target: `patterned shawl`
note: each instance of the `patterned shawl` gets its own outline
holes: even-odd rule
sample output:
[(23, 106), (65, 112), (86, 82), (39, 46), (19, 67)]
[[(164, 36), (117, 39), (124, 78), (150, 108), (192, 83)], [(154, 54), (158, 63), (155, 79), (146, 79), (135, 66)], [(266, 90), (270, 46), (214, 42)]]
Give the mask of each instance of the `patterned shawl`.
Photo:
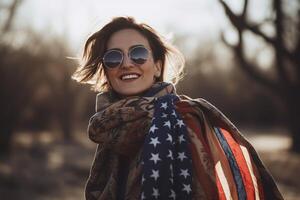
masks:
[[(157, 83), (143, 95), (130, 97), (123, 99), (119, 98), (116, 94), (109, 92), (97, 95), (96, 114), (91, 117), (88, 128), (88, 132), (90, 139), (98, 144), (94, 160), (86, 186), (86, 200), (104, 200), (126, 199), (130, 200), (145, 199), (253, 199), (283, 199), (272, 178), (264, 166), (255, 150), (236, 128), (219, 110), (203, 99), (191, 99), (185, 96), (177, 96), (173, 84)], [(169, 106), (165, 108), (166, 101)]]

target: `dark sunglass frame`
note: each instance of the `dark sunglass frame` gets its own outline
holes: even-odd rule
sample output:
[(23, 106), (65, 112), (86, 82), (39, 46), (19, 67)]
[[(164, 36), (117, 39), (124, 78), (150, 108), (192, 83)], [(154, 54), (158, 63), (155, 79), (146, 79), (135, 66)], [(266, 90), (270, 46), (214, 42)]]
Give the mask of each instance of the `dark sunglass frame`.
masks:
[[(112, 69), (120, 67), (122, 65), (124, 58), (124, 52), (118, 49), (112, 49), (105, 52), (105, 53), (102, 59), (102, 64), (108, 69)], [(138, 45), (130, 48), (127, 55), (130, 60), (137, 65), (141, 65), (145, 63), (149, 58), (149, 53), (150, 55), (151, 50), (142, 45)], [(107, 65), (106, 60), (105, 62), (105, 57), (111, 53), (114, 52), (120, 53), (121, 57), (121, 59), (116, 62), (118, 64), (114, 66), (111, 66)], [(137, 62), (133, 59), (131, 53), (134, 51), (132, 50), (136, 50), (138, 48), (143, 48), (141, 49), (146, 50), (146, 54), (145, 58), (141, 58), (144, 59), (142, 62)]]

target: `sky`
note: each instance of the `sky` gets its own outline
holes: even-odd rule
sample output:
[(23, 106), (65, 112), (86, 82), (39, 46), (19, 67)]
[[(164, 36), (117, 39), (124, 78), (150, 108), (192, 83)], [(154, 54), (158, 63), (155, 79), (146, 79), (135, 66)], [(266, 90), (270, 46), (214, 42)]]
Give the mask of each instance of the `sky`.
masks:
[[(169, 37), (180, 34), (190, 35), (193, 40), (200, 38), (212, 39), (218, 37), (218, 32), (227, 26), (228, 22), (224, 14), (221, 6), (214, 0), (154, 0), (150, 1), (132, 0), (123, 1), (119, 0), (87, 0), (83, 1), (77, 0), (24, 0), (18, 14), (17, 21), (18, 26), (29, 26), (34, 27), (38, 31), (62, 35), (69, 39), (74, 49), (80, 48), (88, 35), (100, 28), (113, 17), (122, 15), (135, 17), (138, 21), (147, 23), (156, 29), (165, 36)], [(240, 0), (231, 0), (230, 3), (233, 9), (237, 10), (241, 7)]]
[[(75, 54), (81, 54), (84, 43), (89, 35), (98, 30), (114, 16), (133, 16), (140, 22), (145, 22), (154, 28), (160, 33), (172, 41), (172, 37), (183, 35), (185, 36), (185, 49), (180, 49), (186, 55), (193, 50), (193, 48), (200, 44), (205, 48), (205, 44), (213, 44), (219, 40), (220, 32), (225, 32), (226, 40), (233, 44), (237, 39), (237, 34), (231, 26), (218, 0), (153, 0), (149, 1), (133, 0), (84, 0), (23, 0), (15, 22), (20, 29), (28, 27), (32, 28), (38, 32), (50, 35), (57, 35), (61, 36), (67, 40)], [(263, 19), (267, 13), (266, 9), (270, 0), (251, 0), (249, 3), (251, 18), (254, 21)], [(237, 13), (241, 12), (243, 4), (242, 0), (224, 0), (230, 5), (231, 9)], [(250, 45), (258, 45), (254, 42), (250, 42)], [(11, 0), (1, 0), (8, 2)], [(263, 56), (264, 59), (268, 56)]]

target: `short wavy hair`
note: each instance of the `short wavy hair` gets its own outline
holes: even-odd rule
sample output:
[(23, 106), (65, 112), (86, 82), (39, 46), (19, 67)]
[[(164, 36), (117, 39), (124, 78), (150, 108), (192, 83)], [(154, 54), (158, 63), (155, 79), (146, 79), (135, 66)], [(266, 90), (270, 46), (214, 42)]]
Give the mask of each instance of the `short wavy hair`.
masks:
[[(182, 76), (185, 61), (183, 56), (180, 51), (178, 51), (176, 47), (170, 44), (151, 27), (144, 23), (137, 23), (133, 17), (115, 17), (108, 23), (98, 31), (89, 36), (84, 46), (81, 63), (72, 76), (72, 78), (81, 83), (87, 83), (92, 85), (92, 89), (96, 91), (106, 91), (110, 89), (102, 62), (102, 58), (107, 48), (108, 39), (116, 32), (125, 29), (134, 29), (144, 36), (149, 42), (151, 50), (153, 53), (153, 58), (155, 62), (160, 61), (162, 64), (162, 73), (156, 80), (157, 82), (164, 81), (169, 81), (176, 84)], [(166, 74), (166, 68), (169, 68), (168, 74)]]

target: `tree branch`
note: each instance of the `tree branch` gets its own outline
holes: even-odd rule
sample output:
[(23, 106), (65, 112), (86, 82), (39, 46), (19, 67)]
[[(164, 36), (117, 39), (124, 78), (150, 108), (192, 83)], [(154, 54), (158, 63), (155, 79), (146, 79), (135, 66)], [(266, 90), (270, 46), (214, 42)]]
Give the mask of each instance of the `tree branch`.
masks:
[(13, 0), (13, 1), (10, 6), (9, 5), (7, 9), (9, 10), (8, 12), (8, 16), (1, 31), (3, 32), (1, 33), (6, 33), (10, 30), (14, 19), (16, 15), (16, 12), (19, 7), (19, 6), (22, 1), (23, 0)]
[(282, 89), (277, 82), (270, 79), (265, 76), (258, 71), (258, 67), (254, 65), (254, 64), (247, 61), (243, 52), (243, 45), (242, 38), (242, 34), (243, 33), (239, 32), (239, 41), (237, 45), (232, 45), (227, 42), (224, 37), (223, 32), (221, 35), (221, 39), (227, 46), (233, 50), (236, 56), (238, 62), (241, 69), (248, 74), (250, 78), (258, 82), (262, 85), (273, 91), (276, 95), (277, 94), (282, 92)]
[[(269, 37), (262, 32), (257, 25), (252, 25), (246, 22), (246, 16), (244, 16), (246, 12), (248, 3), (247, 2), (249, 1), (245, 0), (243, 11), (244, 12), (240, 15), (234, 14), (232, 10), (229, 7), (223, 0), (219, 0), (219, 1), (222, 5), (225, 11), (225, 12), (233, 26), (238, 30), (248, 30), (264, 39), (265, 41), (266, 42), (274, 47), (277, 45), (276, 38)], [(296, 64), (299, 56), (297, 55), (298, 53), (291, 52), (286, 48), (282, 48), (281, 51), (284, 56), (297, 66)]]

